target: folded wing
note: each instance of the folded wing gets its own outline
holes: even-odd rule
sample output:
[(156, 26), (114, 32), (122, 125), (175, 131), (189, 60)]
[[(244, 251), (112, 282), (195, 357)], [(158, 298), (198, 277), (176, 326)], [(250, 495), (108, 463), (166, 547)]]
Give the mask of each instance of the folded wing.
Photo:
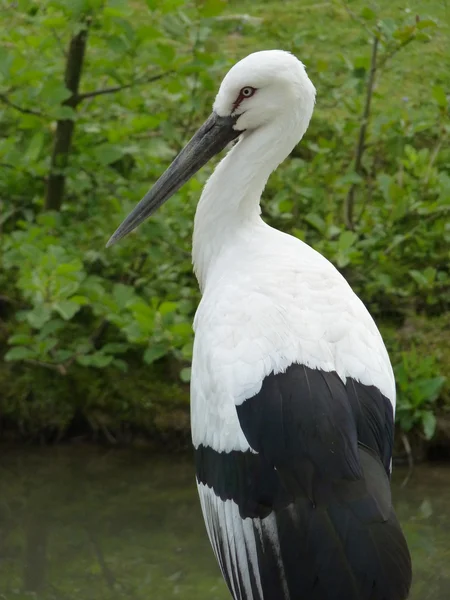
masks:
[(218, 452), (206, 446), (196, 448), (197, 479), (203, 512), (212, 546), (230, 591), (236, 600), (406, 600), (410, 586), (411, 570), (409, 553), (391, 504), (389, 478), (393, 433), (393, 405), (374, 386), (365, 386), (349, 378), (345, 385), (337, 374), (294, 364), (284, 372), (266, 377), (258, 394), (236, 407), (242, 430), (253, 451)]

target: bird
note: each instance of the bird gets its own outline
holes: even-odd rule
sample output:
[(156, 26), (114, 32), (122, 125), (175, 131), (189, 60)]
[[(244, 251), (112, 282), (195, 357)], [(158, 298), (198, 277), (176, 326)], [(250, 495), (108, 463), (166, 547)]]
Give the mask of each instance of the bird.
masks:
[(191, 386), (191, 424), (199, 498), (210, 543), (233, 600), (406, 600), (412, 579), (411, 559), (406, 540), (393, 509), (390, 486), (395, 412), (395, 381), (388, 354), (376, 324), (361, 300), (331, 262), (304, 242), (266, 224), (261, 216), (260, 199), (270, 174), (285, 160), (306, 132), (313, 113), (317, 93), (301, 60), (284, 50), (264, 50), (247, 55), (230, 69), (219, 87), (211, 115), (112, 236), (107, 245), (117, 242), (154, 212), (219, 151), (229, 149), (204, 186), (195, 214), (192, 250), (193, 263), (202, 296), (195, 315)]

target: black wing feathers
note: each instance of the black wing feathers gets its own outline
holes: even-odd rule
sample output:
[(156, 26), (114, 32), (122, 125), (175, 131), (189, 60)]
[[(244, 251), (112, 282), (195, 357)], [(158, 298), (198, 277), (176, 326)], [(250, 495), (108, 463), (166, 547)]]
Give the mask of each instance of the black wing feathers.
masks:
[(241, 518), (265, 518), (275, 509), (288, 504), (294, 501), (294, 495), (287, 492), (280, 484), (279, 476), (273, 467), (273, 463), (268, 462), (264, 457), (248, 452), (233, 451), (228, 453), (219, 453), (209, 447), (201, 446), (195, 451), (196, 473), (198, 481), (214, 489), (216, 495), (224, 501), (232, 500), (239, 506)]
[(290, 470), (299, 463), (300, 458), (305, 459), (312, 465), (316, 473), (328, 478), (343, 478), (354, 479), (361, 476), (357, 450), (357, 436), (355, 418), (347, 398), (346, 390), (337, 374), (310, 369), (301, 365), (292, 365), (286, 373), (267, 377), (264, 381), (260, 392), (236, 408), (242, 429), (252, 448), (261, 453), (273, 464), (278, 465), (286, 464)]
[(389, 400), (374, 386), (366, 386), (352, 379), (348, 379), (346, 386), (349, 401), (356, 420), (359, 442), (374, 450), (380, 458), (387, 472), (390, 473), (390, 465), (392, 453), (394, 430), (394, 420), (392, 406)]
[[(240, 424), (251, 447), (256, 451), (221, 453), (202, 446), (196, 450), (197, 478), (224, 501), (231, 500), (237, 504), (242, 519), (252, 518), (263, 598), (252, 582), (252, 596), (239, 596), (235, 600), (403, 600), (407, 599), (411, 578), (411, 566), (407, 546), (391, 505), (389, 478), (393, 433), (393, 411), (390, 401), (376, 388), (349, 379), (345, 385), (337, 374), (293, 364), (286, 372), (266, 377), (258, 394), (237, 407)], [(278, 548), (274, 548), (269, 535), (264, 534), (264, 523), (274, 518), (278, 537)]]

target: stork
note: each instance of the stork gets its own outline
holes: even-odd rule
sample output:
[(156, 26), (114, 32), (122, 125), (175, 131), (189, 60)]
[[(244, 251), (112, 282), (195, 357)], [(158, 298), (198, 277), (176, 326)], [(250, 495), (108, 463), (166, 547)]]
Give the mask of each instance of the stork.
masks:
[(411, 582), (411, 563), (407, 545), (391, 504), (390, 480), (395, 404), (395, 383), (390, 361), (380, 334), (370, 314), (343, 277), (328, 260), (300, 240), (272, 228), (261, 219), (260, 198), (270, 173), (285, 159), (307, 130), (315, 102), (315, 89), (300, 61), (289, 52), (274, 50), (253, 53), (234, 65), (225, 77), (216, 96), (212, 114), (112, 236), (109, 246), (134, 229), (191, 178), (211, 157), (237, 139), (205, 185), (196, 211), (193, 239), (193, 265), (203, 295), (194, 320), (195, 337), (191, 381), (191, 417), (197, 484), (208, 537), (233, 600), (406, 600)]

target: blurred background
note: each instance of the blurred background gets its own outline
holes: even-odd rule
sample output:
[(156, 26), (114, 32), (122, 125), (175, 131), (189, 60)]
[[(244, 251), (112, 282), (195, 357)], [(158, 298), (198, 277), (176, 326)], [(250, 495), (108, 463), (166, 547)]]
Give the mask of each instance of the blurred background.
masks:
[(64, 600), (109, 598), (219, 600), (229, 597), (212, 556), (199, 512), (189, 448), (189, 385), (193, 335), (191, 325), (199, 294), (191, 266), (190, 250), (193, 216), (201, 188), (214, 166), (210, 163), (150, 220), (119, 244), (106, 251), (106, 240), (208, 115), (219, 83), (230, 66), (251, 51), (274, 48), (290, 50), (303, 61), (317, 89), (317, 107), (305, 138), (270, 179), (262, 201), (265, 220), (307, 242), (335, 264), (368, 307), (383, 334), (395, 370), (398, 396), (394, 497), (412, 549), (417, 574), (412, 599), (448, 600), (450, 588), (450, 445), (450, 220), (450, 70), (450, 4), (445, 0), (283, 0), (132, 0), (0, 0), (0, 356), (0, 589), (0, 599), (42, 598)]

